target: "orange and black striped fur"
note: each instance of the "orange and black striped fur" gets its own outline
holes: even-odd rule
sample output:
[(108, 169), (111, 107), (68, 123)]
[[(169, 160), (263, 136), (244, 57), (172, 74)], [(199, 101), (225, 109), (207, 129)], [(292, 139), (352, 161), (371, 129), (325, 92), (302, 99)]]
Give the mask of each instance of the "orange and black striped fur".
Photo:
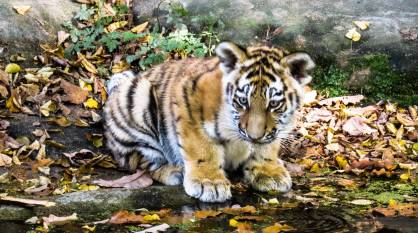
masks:
[(167, 185), (183, 184), (187, 194), (207, 202), (221, 202), (231, 198), (230, 183), (224, 171), (243, 168), (244, 178), (254, 189), (261, 191), (269, 191), (273, 190), (285, 192), (291, 188), (291, 178), (288, 172), (277, 157), (283, 141), (287, 139), (293, 127), (294, 115), (302, 102), (303, 88), (312, 78), (306, 72), (314, 67), (314, 63), (306, 53), (296, 53), (285, 56), (282, 50), (268, 47), (251, 47), (243, 49), (233, 43), (223, 42), (216, 49), (217, 57), (202, 59), (194, 58), (167, 62), (135, 76), (131, 73), (118, 74), (124, 76), (110, 96), (105, 108), (106, 132), (108, 146), (121, 166), (130, 166), (132, 170), (138, 166), (148, 169), (153, 178)]

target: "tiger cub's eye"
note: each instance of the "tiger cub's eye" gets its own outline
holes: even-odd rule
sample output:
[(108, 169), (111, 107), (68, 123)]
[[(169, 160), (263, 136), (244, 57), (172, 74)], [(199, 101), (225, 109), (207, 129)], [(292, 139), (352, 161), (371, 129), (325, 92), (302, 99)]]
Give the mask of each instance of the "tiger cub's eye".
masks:
[(248, 103), (248, 101), (246, 97), (239, 97), (238, 100), (241, 105), (246, 106)]
[(275, 108), (279, 106), (280, 105), (280, 101), (275, 100), (271, 100), (269, 103), (270, 108)]

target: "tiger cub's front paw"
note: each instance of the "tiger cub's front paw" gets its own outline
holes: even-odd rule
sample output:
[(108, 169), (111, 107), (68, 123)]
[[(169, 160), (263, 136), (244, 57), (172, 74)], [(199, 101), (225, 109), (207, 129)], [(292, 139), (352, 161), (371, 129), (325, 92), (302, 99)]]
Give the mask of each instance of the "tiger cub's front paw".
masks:
[(283, 166), (279, 165), (273, 168), (269, 166), (270, 167), (262, 167), (264, 166), (257, 167), (253, 167), (245, 171), (244, 172), (245, 178), (251, 185), (255, 189), (259, 191), (265, 192), (272, 191), (287, 192), (291, 189), (292, 185), (292, 181), (289, 173)]
[(186, 175), (184, 179), (184, 187), (187, 194), (191, 196), (199, 199), (205, 202), (224, 202), (232, 197), (231, 190), (231, 183), (224, 175), (220, 175), (216, 178), (211, 178), (211, 179), (203, 177), (194, 176)]

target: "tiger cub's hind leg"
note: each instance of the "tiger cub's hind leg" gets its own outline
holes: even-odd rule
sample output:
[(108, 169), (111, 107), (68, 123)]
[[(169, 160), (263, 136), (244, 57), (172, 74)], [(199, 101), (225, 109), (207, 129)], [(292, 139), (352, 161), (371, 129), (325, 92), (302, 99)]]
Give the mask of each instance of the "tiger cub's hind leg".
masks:
[(107, 141), (108, 147), (112, 152), (120, 167), (135, 170), (138, 165), (138, 161), (143, 158), (152, 163), (151, 169), (157, 169), (168, 162), (163, 152), (163, 149), (159, 141), (158, 131), (159, 127), (158, 106), (157, 101), (152, 84), (146, 79), (139, 77), (127, 79), (120, 83), (111, 94), (105, 106), (105, 125), (106, 129), (105, 134)]

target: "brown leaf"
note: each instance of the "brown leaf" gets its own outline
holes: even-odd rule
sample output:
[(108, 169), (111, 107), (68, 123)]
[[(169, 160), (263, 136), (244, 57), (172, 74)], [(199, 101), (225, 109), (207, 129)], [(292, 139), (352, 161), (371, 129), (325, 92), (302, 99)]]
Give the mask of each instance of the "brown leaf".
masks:
[(325, 108), (321, 108), (319, 109), (315, 109), (309, 112), (305, 117), (306, 121), (309, 122), (315, 122), (322, 121), (326, 122), (330, 121), (334, 117), (331, 111), (330, 111)]
[(119, 187), (131, 189), (135, 189), (144, 188), (149, 186), (152, 185), (153, 181), (144, 171), (138, 170), (135, 174), (124, 176), (116, 180), (101, 180), (103, 179), (93, 181), (94, 184), (105, 187)]
[(248, 205), (244, 207), (237, 207), (225, 208), (221, 210), (224, 213), (233, 215), (237, 215), (245, 213), (253, 214), (256, 213), (256, 208), (253, 206)]
[(58, 39), (57, 46), (61, 45), (70, 35), (70, 34), (64, 31), (58, 31), (57, 37)]
[(88, 91), (81, 88), (67, 81), (63, 80), (61, 80), (60, 85), (66, 94), (67, 95), (62, 96), (62, 100), (65, 101), (67, 101), (74, 104), (81, 104), (87, 99), (88, 95)]
[(195, 212), (195, 217), (199, 219), (202, 219), (210, 217), (215, 217), (221, 214), (222, 213), (221, 211), (209, 210), (200, 210)]
[(376, 132), (377, 132), (377, 130), (370, 127), (364, 122), (366, 121), (364, 118), (360, 117), (352, 117), (348, 120), (347, 120), (343, 126), (343, 130), (349, 134), (353, 136), (357, 136), (361, 135), (370, 134)]
[(121, 210), (123, 211), (119, 211), (112, 215), (112, 216), (109, 221), (109, 223), (114, 224), (124, 224), (131, 223), (129, 224), (139, 223), (143, 223), (145, 222), (143, 216), (141, 215), (137, 215), (126, 210)]
[(270, 226), (262, 229), (262, 233), (278, 233), (282, 231), (290, 231), (294, 230), (294, 228), (286, 224), (282, 224), (276, 223), (272, 226)]

